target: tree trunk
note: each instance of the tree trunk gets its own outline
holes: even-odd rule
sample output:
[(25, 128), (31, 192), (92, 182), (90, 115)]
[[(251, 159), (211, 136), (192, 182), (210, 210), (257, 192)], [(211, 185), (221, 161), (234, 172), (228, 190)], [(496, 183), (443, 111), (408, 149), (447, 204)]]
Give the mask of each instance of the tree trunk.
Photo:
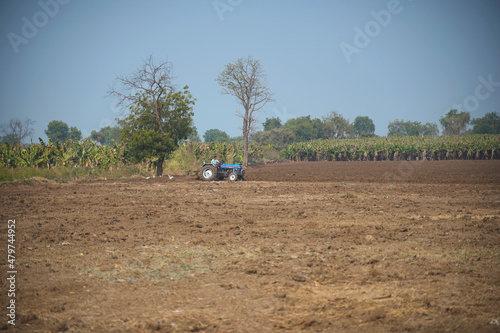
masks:
[(243, 136), (244, 150), (243, 163), (243, 167), (247, 167), (248, 165), (248, 144), (249, 130), (248, 115), (248, 111), (246, 111), (245, 116), (243, 119)]
[(157, 165), (156, 175), (157, 177), (161, 177), (163, 173), (163, 167), (164, 157), (160, 157), (158, 160)]
[(243, 136), (244, 146), (244, 150), (243, 163), (243, 167), (247, 167), (248, 165), (248, 131), (246, 134), (245, 132)]

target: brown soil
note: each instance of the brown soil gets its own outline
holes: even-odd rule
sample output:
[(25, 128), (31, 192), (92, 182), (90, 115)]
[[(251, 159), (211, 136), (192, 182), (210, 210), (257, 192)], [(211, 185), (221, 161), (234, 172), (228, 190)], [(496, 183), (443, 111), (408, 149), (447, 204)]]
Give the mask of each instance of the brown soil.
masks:
[(4, 184), (0, 186), (1, 200), (1, 328), (14, 331), (7, 323), (7, 220), (16, 219), (16, 329), (20, 332), (264, 332), (277, 331), (346, 332), (500, 332), (500, 161), (427, 161), (423, 162), (291, 162), (255, 166), (247, 170), (246, 182), (203, 182), (190, 177), (96, 181), (71, 183)]

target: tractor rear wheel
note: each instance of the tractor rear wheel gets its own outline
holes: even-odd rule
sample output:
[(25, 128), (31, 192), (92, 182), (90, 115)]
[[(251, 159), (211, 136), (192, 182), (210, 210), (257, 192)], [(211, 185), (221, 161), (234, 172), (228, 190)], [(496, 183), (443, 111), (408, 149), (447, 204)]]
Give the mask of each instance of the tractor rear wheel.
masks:
[(208, 165), (204, 167), (203, 167), (200, 173), (200, 179), (204, 180), (205, 181), (211, 181), (215, 179), (217, 175), (217, 171), (215, 167), (212, 165)]

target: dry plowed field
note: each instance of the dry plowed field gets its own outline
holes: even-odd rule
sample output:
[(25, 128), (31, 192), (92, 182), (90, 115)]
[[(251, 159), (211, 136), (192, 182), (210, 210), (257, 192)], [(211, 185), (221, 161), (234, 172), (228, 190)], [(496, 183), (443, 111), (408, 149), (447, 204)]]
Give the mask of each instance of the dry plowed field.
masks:
[[(1, 184), (1, 330), (25, 332), (318, 332), (500, 332), (500, 161), (418, 161), (414, 162), (288, 162), (248, 167), (245, 182), (203, 182), (192, 177), (109, 180), (66, 183)], [(16, 296), (8, 299), (7, 224), (9, 219), (15, 219)], [(15, 329), (7, 323), (8, 302), (15, 298)]]

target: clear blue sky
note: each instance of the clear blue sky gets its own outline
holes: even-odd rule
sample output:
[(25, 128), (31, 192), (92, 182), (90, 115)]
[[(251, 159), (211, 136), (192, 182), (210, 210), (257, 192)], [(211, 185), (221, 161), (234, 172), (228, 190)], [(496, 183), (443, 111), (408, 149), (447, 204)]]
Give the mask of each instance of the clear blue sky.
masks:
[(259, 60), (268, 77), (269, 88), (275, 93), (276, 102), (267, 106), (260, 119), (277, 116), (283, 120), (308, 115), (319, 118), (334, 110), (353, 121), (356, 116), (367, 116), (374, 120), (377, 135), (386, 135), (388, 123), (396, 119), (438, 123), (440, 117), (452, 108), (458, 107), (471, 113), (471, 118), (481, 117), (488, 112), (500, 112), (500, 0), (365, 0), (361, 1), (331, 0), (104, 0), (2, 0), (0, 4), (1, 58), (0, 123), (5, 123), (14, 117), (36, 121), (34, 139), (46, 138), (44, 131), (51, 120), (61, 120), (80, 129), (85, 137), (92, 130), (114, 124), (119, 114), (114, 101), (104, 96), (117, 75), (130, 75), (151, 53), (156, 61), (168, 60), (172, 62), (178, 88), (188, 85), (196, 100), (194, 121), (201, 137), (207, 129), (218, 128), (233, 136), (240, 135), (241, 119), (233, 115), (238, 105), (232, 97), (221, 94), (215, 79), (227, 63), (249, 55)]

